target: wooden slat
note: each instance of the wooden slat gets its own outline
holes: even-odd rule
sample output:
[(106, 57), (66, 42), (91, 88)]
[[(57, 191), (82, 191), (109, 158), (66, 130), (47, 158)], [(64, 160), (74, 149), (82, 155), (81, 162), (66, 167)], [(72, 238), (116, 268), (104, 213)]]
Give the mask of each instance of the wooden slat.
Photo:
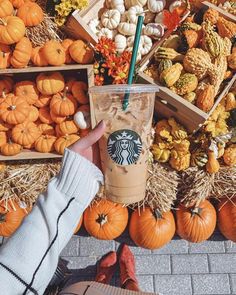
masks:
[(232, 21), (236, 22), (236, 16), (219, 7), (207, 1), (203, 1), (203, 5), (208, 6), (210, 8), (212, 8), (217, 11), (223, 16), (227, 19), (231, 20)]
[(58, 158), (58, 159), (62, 158), (62, 155), (60, 155), (52, 153), (40, 153), (35, 151), (29, 150), (22, 150), (18, 155), (12, 156), (6, 156), (0, 155), (0, 161), (9, 161), (22, 160), (39, 159), (49, 159)]

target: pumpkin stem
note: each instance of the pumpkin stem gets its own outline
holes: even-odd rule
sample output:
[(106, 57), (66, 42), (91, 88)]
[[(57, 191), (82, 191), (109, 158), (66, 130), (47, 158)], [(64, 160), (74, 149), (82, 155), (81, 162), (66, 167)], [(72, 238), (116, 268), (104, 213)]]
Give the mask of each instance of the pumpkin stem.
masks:
[(106, 223), (108, 222), (107, 217), (107, 215), (103, 214), (99, 214), (99, 216), (96, 220), (96, 222), (100, 224), (100, 226), (102, 226)]
[(194, 207), (194, 208), (190, 210), (192, 215), (196, 215), (195, 214), (199, 216), (199, 218), (203, 209), (199, 207)]
[(4, 19), (0, 18), (0, 24), (1, 24), (5, 26), (7, 25), (7, 23)]
[(8, 108), (10, 108), (10, 110), (15, 110), (16, 109), (16, 105), (12, 105)]
[(64, 89), (63, 94), (63, 98), (61, 99), (67, 99), (67, 95), (69, 87), (67, 85)]
[(162, 215), (159, 209), (154, 209), (153, 212), (153, 214), (156, 219), (157, 221), (157, 219), (161, 219), (162, 217)]
[(6, 214), (1, 213), (0, 216), (0, 223), (4, 223), (6, 220)]

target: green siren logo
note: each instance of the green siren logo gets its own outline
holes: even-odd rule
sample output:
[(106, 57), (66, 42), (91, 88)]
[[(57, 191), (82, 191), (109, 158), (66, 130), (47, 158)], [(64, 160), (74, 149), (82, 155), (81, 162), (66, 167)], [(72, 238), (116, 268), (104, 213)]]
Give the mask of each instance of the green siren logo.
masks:
[(142, 150), (142, 142), (140, 136), (135, 132), (131, 130), (127, 129), (124, 129), (116, 131), (110, 135), (108, 139), (107, 146), (108, 153), (113, 161), (122, 166), (129, 165), (134, 163), (137, 162)]

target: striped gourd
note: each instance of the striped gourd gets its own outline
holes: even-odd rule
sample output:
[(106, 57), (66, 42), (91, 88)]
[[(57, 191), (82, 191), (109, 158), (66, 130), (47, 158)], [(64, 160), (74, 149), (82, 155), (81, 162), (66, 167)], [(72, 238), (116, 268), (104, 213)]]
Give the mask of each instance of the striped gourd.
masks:
[(196, 166), (203, 167), (207, 164), (208, 160), (208, 157), (206, 153), (202, 150), (198, 150), (193, 153), (192, 152), (191, 159), (191, 166)]
[(162, 59), (159, 64), (158, 67), (158, 71), (160, 75), (165, 69), (170, 68), (173, 64), (171, 60), (167, 59)]

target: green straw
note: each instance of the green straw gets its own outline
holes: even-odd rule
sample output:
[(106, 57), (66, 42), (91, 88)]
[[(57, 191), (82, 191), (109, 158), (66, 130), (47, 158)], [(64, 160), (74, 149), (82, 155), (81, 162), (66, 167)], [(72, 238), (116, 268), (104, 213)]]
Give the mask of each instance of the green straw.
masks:
[[(135, 36), (133, 48), (131, 60), (128, 77), (127, 84), (130, 85), (133, 83), (133, 79), (134, 75), (136, 62), (137, 56), (140, 40), (142, 29), (143, 22), (144, 20), (144, 16), (140, 15), (139, 14), (137, 24)], [(123, 110), (126, 110), (129, 104), (129, 93), (125, 93), (124, 99), (123, 102)]]

